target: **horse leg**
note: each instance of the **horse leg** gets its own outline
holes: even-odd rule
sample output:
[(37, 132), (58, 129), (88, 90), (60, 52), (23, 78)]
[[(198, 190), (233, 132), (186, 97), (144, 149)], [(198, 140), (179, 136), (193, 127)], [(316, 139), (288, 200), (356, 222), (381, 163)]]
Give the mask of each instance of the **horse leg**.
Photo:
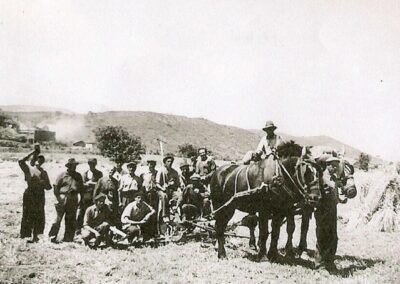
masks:
[(268, 253), (268, 258), (272, 261), (277, 261), (280, 257), (277, 247), (280, 233), (280, 229), (284, 216), (280, 214), (277, 214), (272, 217), (272, 221), (271, 240), (270, 247)]
[(295, 230), (295, 226), (294, 215), (292, 214), (288, 214), (287, 218), (286, 216), (287, 222), (287, 228), (286, 226), (287, 234), (287, 242), (285, 247), (286, 255), (286, 256), (290, 257), (294, 257), (293, 244), (293, 234)]
[(301, 253), (307, 250), (307, 236), (309, 228), (309, 224), (312, 214), (312, 209), (308, 208), (305, 208), (302, 215), (301, 229), (300, 240), (298, 247), (299, 255), (303, 254)]
[(251, 226), (247, 227), (249, 228), (250, 238), (249, 243), (249, 247), (255, 249), (253, 250), (257, 250), (255, 234), (255, 227)]
[(266, 242), (268, 238), (269, 233), (268, 228), (268, 216), (267, 212), (260, 211), (259, 214), (259, 239), (258, 243), (259, 247), (259, 251), (258, 255), (259, 259), (263, 259), (266, 255)]
[(224, 245), (225, 243), (225, 235), (224, 237), (225, 230), (229, 221), (232, 217), (234, 213), (234, 209), (226, 209), (217, 213), (215, 216), (215, 227), (216, 235), (218, 243), (218, 258), (226, 258), (226, 253)]

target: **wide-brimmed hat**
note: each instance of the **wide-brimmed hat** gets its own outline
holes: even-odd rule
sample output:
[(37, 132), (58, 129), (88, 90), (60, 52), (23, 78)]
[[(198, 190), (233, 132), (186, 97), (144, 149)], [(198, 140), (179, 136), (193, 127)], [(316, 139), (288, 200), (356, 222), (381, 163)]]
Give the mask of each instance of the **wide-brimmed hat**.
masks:
[(180, 168), (187, 167), (189, 167), (189, 165), (186, 160), (185, 158), (181, 163), (180, 166)]
[(64, 165), (67, 167), (71, 166), (72, 165), (78, 165), (79, 164), (74, 158), (71, 158), (67, 160), (69, 161)]
[(88, 160), (88, 164), (95, 164), (96, 166), (97, 162), (97, 159), (95, 158), (89, 158)]
[(173, 160), (171, 161), (174, 161), (174, 157), (173, 154), (169, 154), (171, 153), (167, 154), (166, 154), (163, 159), (163, 163), (167, 162), (166, 161), (166, 160), (171, 159)]
[(137, 167), (137, 163), (138, 165), (137, 161), (132, 161), (127, 164), (127, 168), (136, 167)]
[(94, 197), (94, 201), (100, 200), (101, 199), (105, 200), (107, 197), (104, 193), (100, 193)]
[(277, 128), (272, 121), (266, 121), (266, 123), (263, 129), (265, 131), (270, 128), (274, 128), (272, 129), (275, 130)]
[(195, 173), (196, 174), (193, 174), (190, 178), (190, 180), (200, 180), (201, 176), (200, 178), (200, 175)]
[(340, 162), (340, 159), (336, 157), (332, 156), (328, 158), (327, 158), (325, 162), (327, 163), (336, 162)]
[(144, 193), (140, 191), (137, 192), (136, 191), (133, 195), (133, 198), (135, 198), (139, 196), (143, 198), (144, 198)]

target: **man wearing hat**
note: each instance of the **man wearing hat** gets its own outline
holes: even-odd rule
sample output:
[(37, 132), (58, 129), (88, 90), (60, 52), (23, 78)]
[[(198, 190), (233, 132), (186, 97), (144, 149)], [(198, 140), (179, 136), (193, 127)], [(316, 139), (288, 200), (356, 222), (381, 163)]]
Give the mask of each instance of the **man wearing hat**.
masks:
[(208, 153), (207, 148), (203, 147), (199, 148), (198, 152), (199, 156), (197, 159), (196, 168), (196, 173), (200, 175), (201, 181), (207, 186), (211, 180), (211, 176), (212, 176), (216, 169), (216, 165), (214, 161), (211, 157), (207, 155)]
[(317, 162), (323, 165), (322, 170), (323, 168), (322, 180), (324, 188), (319, 204), (315, 211), (316, 229), (317, 243), (316, 247), (315, 264), (316, 268), (324, 267), (328, 270), (334, 270), (335, 268), (334, 260), (337, 248), (338, 241), (337, 228), (337, 205), (338, 201), (337, 194), (337, 167), (339, 167), (340, 160), (334, 156), (329, 157), (325, 156), (321, 156)]
[(178, 189), (181, 187), (180, 180), (178, 172), (171, 167), (174, 161), (174, 156), (171, 154), (167, 154), (163, 159), (164, 166), (158, 171), (156, 179), (156, 183), (158, 190), (159, 197), (160, 203), (159, 201), (158, 221), (161, 217), (165, 222), (169, 220), (169, 200), (173, 199), (176, 200), (179, 195)]
[(63, 216), (65, 215), (65, 231), (63, 241), (68, 242), (72, 242), (74, 237), (76, 226), (76, 216), (78, 205), (78, 194), (80, 194), (83, 199), (83, 180), (81, 174), (76, 171), (76, 168), (78, 163), (74, 158), (70, 158), (65, 165), (67, 170), (59, 175), (54, 186), (54, 194), (58, 202), (59, 203), (55, 204), (57, 215), (56, 219), (52, 225), (49, 234), (52, 242), (57, 242), (57, 237)]
[(150, 238), (153, 235), (149, 233), (148, 221), (149, 223), (150, 218), (155, 212), (155, 210), (145, 202), (143, 200), (143, 193), (137, 192), (134, 196), (134, 201), (128, 204), (124, 210), (121, 217), (122, 228), (128, 236), (128, 240), (131, 242), (134, 238), (143, 235), (144, 239)]
[(181, 196), (178, 202), (178, 207), (182, 216), (186, 219), (193, 219), (202, 215), (206, 218), (206, 213), (211, 210), (207, 210), (207, 205), (209, 208), (209, 201), (207, 196), (206, 198), (206, 190), (205, 186), (201, 183), (200, 179), (200, 175), (194, 174), (190, 177), (191, 183), (184, 188)]
[[(33, 238), (27, 242), (36, 242), (39, 240), (38, 235), (43, 234), (45, 223), (45, 190), (49, 190), (52, 188), (49, 179), (47, 172), (41, 167), (45, 161), (44, 155), (40, 155), (40, 148), (36, 147), (34, 151), (30, 153), (25, 157), (18, 161), (20, 167), (24, 174), (27, 187), (23, 195), (23, 204), (21, 225), (20, 232), (20, 238), (32, 237)], [(32, 156), (31, 165), (27, 164), (27, 160)]]
[(114, 167), (109, 170), (108, 176), (101, 177), (95, 186), (93, 198), (95, 199), (97, 195), (101, 194), (101, 193), (107, 196), (106, 203), (112, 213), (113, 219), (113, 223), (119, 224), (119, 211), (118, 213), (119, 205), (118, 190), (119, 184), (117, 180), (115, 179), (114, 175), (117, 169)]
[(180, 163), (180, 168), (181, 172), (180, 177), (182, 186), (186, 186), (190, 184), (190, 177), (191, 177), (193, 173), (191, 172), (190, 171), (189, 165), (186, 160), (185, 158), (181, 164)]
[(83, 198), (79, 204), (77, 216), (77, 229), (79, 230), (82, 228), (84, 216), (87, 208), (93, 204), (94, 190), (95, 186), (99, 180), (99, 179), (103, 177), (103, 173), (96, 168), (97, 162), (97, 158), (89, 158), (88, 161), (89, 169), (85, 172), (83, 176), (84, 186), (84, 191)]
[[(157, 212), (158, 210), (159, 197), (157, 191), (156, 182), (157, 170), (155, 169), (156, 165), (156, 160), (148, 160), (147, 163), (148, 167), (148, 171), (141, 174), (141, 177), (143, 181), (143, 186), (146, 191), (145, 195), (145, 199), (150, 206)], [(150, 231), (149, 233), (154, 235), (158, 233), (157, 215), (153, 214), (150, 218), (148, 226)]]
[(277, 128), (272, 121), (267, 121), (264, 128), (262, 129), (266, 132), (266, 136), (263, 136), (258, 144), (255, 155), (259, 158), (264, 154), (266, 156), (270, 155), (270, 154), (275, 152), (279, 145), (280, 145), (284, 142), (281, 136), (274, 133), (275, 129)]
[(126, 174), (121, 177), (119, 189), (118, 188), (119, 196), (119, 204), (121, 211), (130, 203), (134, 200), (134, 194), (142, 191), (142, 181), (140, 177), (135, 174), (135, 172), (137, 167), (137, 163), (135, 160), (134, 162), (130, 162), (127, 166), (128, 170), (128, 174)]
[(85, 213), (83, 227), (81, 234), (84, 241), (86, 245), (89, 245), (89, 241), (93, 238), (95, 238), (94, 247), (97, 247), (101, 241), (105, 241), (108, 245), (111, 240), (109, 232), (111, 223), (112, 223), (111, 216), (111, 212), (108, 207), (105, 203), (107, 197), (104, 193), (99, 193), (94, 199), (94, 205), (88, 207)]

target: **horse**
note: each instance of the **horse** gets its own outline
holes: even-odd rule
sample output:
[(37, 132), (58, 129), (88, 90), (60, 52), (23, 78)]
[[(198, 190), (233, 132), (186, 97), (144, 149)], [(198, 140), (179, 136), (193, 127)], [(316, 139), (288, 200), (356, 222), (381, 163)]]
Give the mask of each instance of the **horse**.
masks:
[[(277, 148), (276, 152), (261, 160), (248, 165), (226, 165), (218, 168), (211, 178), (210, 185), (210, 195), (214, 210), (215, 228), (218, 245), (218, 258), (226, 258), (226, 252), (224, 246), (224, 232), (229, 221), (233, 216), (235, 209), (249, 213), (259, 212), (259, 226), (260, 234), (259, 238), (260, 248), (258, 255), (261, 258), (267, 256), (266, 243), (268, 236), (268, 218), (272, 217), (271, 241), (268, 256), (271, 261), (279, 257), (277, 246), (282, 219), (293, 209), (295, 204), (316, 204), (321, 196), (319, 177), (315, 165), (302, 159), (300, 146), (291, 141), (285, 143)], [(301, 179), (295, 177), (301, 174)]]
[[(357, 194), (357, 190), (355, 184), (353, 175), (354, 173), (354, 168), (348, 161), (343, 158), (343, 156), (339, 156), (339, 164), (334, 174), (336, 176), (336, 180), (335, 185), (338, 191), (337, 194), (337, 201), (342, 204), (346, 203), (348, 199), (354, 198)], [(298, 252), (300, 256), (303, 252), (307, 250), (307, 237), (309, 226), (309, 222), (311, 218), (314, 211), (314, 208), (310, 206), (304, 206), (300, 212), (301, 216), (301, 228), (300, 239), (298, 247)], [(288, 215), (287, 218), (287, 231), (288, 237), (287, 242), (285, 248), (287, 254), (293, 255), (293, 247), (292, 243), (293, 235), (295, 228), (294, 215)], [(326, 167), (326, 162), (327, 156), (322, 156), (324, 157), (317, 158), (317, 163), (321, 172), (321, 176)], [(341, 196), (345, 196), (342, 200)], [(321, 178), (321, 183), (324, 181)], [(321, 187), (325, 186), (322, 183)]]

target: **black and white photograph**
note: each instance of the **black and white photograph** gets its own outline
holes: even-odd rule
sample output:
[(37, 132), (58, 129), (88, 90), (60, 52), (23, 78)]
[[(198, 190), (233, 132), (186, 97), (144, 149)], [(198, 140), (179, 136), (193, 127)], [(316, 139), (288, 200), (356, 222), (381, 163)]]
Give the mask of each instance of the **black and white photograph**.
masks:
[(148, 0), (144, 1), (0, 0), (0, 283), (393, 283), (400, 282), (400, 2), (395, 0), (328, 0), (277, 1), (273, 0)]

